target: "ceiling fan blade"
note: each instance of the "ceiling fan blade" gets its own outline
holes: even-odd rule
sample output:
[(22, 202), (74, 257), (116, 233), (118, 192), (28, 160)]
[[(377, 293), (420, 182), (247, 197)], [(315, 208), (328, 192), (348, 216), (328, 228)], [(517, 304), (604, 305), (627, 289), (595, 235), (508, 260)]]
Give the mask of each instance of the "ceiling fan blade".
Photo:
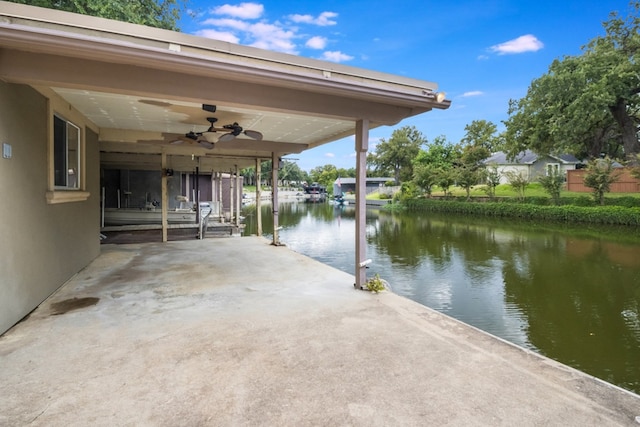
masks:
[(213, 149), (214, 147), (214, 143), (209, 142), (205, 140), (202, 140), (198, 141), (198, 144), (203, 147), (207, 149)]
[(228, 133), (223, 135), (218, 139), (218, 142), (224, 142), (233, 140), (237, 137), (232, 133)]
[(246, 130), (245, 129), (244, 134), (251, 138), (259, 141), (263, 139), (263, 135), (260, 132), (252, 130)]

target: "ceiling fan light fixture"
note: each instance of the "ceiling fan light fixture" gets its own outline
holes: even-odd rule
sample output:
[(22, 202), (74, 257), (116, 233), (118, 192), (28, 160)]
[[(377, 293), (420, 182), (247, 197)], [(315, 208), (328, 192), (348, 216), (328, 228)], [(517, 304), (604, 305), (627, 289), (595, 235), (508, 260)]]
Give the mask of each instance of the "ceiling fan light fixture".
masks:
[(217, 133), (214, 131), (209, 131), (211, 130), (204, 132), (203, 131), (202, 136), (205, 138), (208, 143), (215, 143), (217, 140)]

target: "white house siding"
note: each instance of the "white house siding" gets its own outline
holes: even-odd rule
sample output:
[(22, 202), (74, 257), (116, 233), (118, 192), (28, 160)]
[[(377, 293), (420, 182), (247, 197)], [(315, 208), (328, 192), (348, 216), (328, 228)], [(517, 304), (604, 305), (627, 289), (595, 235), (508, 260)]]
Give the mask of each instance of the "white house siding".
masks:
[[(35, 308), (58, 288), (99, 254), (99, 157), (98, 136), (89, 130), (86, 137), (86, 190), (90, 192), (88, 200), (72, 203), (47, 204), (46, 193), (48, 188), (47, 127), (49, 112), (47, 99), (30, 87), (0, 82), (0, 143), (11, 144), (12, 155), (10, 159), (0, 158), (0, 268), (0, 333), (4, 332)], [(52, 101), (51, 105), (61, 109), (66, 105)], [(85, 123), (75, 123), (82, 127)]]
[(507, 172), (513, 172), (521, 175), (529, 179), (530, 177), (529, 165), (498, 165), (497, 168), (500, 175), (500, 184), (504, 184), (508, 183)]
[[(527, 151), (525, 162), (519, 164), (513, 163), (502, 163), (493, 161), (491, 157), (485, 162), (488, 168), (495, 166), (500, 174), (500, 183), (504, 184), (508, 183), (507, 172), (513, 172), (518, 173), (525, 177), (531, 182), (537, 181), (538, 177), (546, 174), (547, 164), (555, 164), (559, 165), (560, 171), (566, 175), (566, 171), (575, 169), (578, 162), (577, 159), (566, 161), (559, 158), (548, 156), (536, 156)], [(500, 160), (504, 161), (503, 156), (498, 153)]]

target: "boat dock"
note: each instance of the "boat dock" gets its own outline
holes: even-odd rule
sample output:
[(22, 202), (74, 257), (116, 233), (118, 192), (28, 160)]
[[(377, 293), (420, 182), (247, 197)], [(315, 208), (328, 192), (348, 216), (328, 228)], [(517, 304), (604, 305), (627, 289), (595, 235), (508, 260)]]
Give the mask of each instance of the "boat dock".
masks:
[(416, 426), (439, 425), (537, 426), (544, 425), (583, 426), (640, 426), (640, 397), (527, 350), (515, 346), (388, 291), (376, 294), (353, 289), (354, 277), (256, 236), (237, 238), (172, 241), (166, 243), (102, 244), (102, 254), (0, 339), (0, 425), (63, 426), (151, 425), (158, 426), (251, 426), (255, 425), (288, 426)]

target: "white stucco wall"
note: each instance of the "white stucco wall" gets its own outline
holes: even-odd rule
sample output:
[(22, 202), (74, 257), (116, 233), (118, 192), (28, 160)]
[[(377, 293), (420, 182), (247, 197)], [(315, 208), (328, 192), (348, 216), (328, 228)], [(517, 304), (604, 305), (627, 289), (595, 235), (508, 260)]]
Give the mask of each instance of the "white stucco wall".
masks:
[[(11, 144), (12, 155), (10, 159), (0, 158), (0, 334), (5, 331), (31, 311), (76, 273), (84, 267), (99, 254), (99, 149), (96, 132), (88, 131), (86, 138), (86, 190), (90, 192), (88, 200), (72, 203), (48, 204), (46, 197), (48, 186), (48, 137), (47, 123), (50, 112), (47, 98), (28, 86), (0, 82), (0, 143)], [(51, 103), (57, 109), (70, 108), (58, 100)], [(85, 123), (75, 123), (83, 128)]]

